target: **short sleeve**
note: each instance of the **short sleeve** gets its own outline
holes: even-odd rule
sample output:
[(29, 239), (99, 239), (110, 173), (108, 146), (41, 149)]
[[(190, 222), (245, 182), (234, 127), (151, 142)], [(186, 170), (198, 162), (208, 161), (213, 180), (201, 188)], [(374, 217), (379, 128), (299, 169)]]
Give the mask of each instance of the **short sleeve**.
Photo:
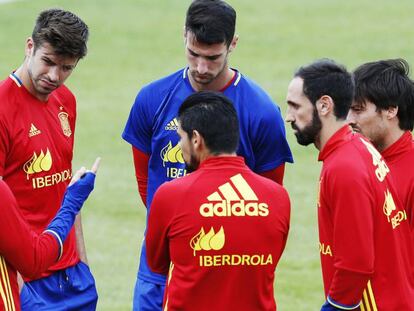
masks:
[(256, 116), (257, 120), (253, 122), (254, 130), (254, 142), (253, 146), (256, 160), (256, 163), (254, 171), (258, 173), (274, 169), (286, 162), (293, 163), (293, 157), (286, 138), (286, 133), (284, 124), (279, 107), (269, 99), (268, 100), (267, 104), (260, 108), (260, 115)]
[(150, 107), (151, 109), (147, 94), (147, 91), (144, 87), (138, 94), (132, 107), (127, 121), (122, 135), (122, 138), (136, 148), (148, 154), (152, 153), (151, 152), (151, 147), (152, 129), (153, 117)]

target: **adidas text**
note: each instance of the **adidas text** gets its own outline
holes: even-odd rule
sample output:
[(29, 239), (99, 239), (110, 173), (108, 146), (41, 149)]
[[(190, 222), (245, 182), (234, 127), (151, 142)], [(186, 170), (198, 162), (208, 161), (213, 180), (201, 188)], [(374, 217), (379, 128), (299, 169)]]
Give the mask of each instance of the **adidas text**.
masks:
[(265, 217), (269, 215), (268, 205), (266, 203), (250, 202), (245, 202), (244, 200), (233, 202), (224, 200), (217, 203), (205, 203), (201, 205), (199, 210), (201, 215), (204, 217), (211, 217), (216, 216), (220, 217), (237, 216), (260, 216)]

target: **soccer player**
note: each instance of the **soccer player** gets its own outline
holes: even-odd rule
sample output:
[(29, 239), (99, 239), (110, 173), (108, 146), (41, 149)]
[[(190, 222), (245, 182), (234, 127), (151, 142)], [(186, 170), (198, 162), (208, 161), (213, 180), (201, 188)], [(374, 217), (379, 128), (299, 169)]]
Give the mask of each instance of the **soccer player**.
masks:
[[(25, 58), (22, 65), (5, 80), (0, 83), (0, 175), (10, 188), (16, 198), (18, 206), (24, 218), (36, 233), (41, 234), (59, 208), (72, 174), (71, 164), (72, 160), (76, 114), (76, 104), (75, 97), (63, 83), (69, 77), (81, 58), (85, 56), (87, 51), (88, 27), (80, 18), (70, 12), (57, 9), (50, 9), (41, 12), (36, 21), (32, 35), (26, 40), (25, 51)], [(66, 239), (62, 258), (35, 280), (24, 275), (26, 283), (21, 292), (22, 310), (96, 310), (97, 294), (94, 279), (87, 265), (79, 219), (75, 223), (78, 235), (73, 228)]]
[[(232, 100), (240, 121), (240, 141), (237, 153), (244, 158), (248, 167), (258, 173), (282, 184), (285, 162), (292, 162), (292, 155), (285, 136), (285, 130), (279, 107), (271, 99), (258, 85), (235, 69), (228, 67), (229, 54), (236, 48), (238, 38), (235, 34), (236, 11), (222, 0), (194, 0), (187, 11), (184, 34), (185, 44), (185, 54), (189, 66), (166, 77), (151, 83), (140, 90), (134, 103), (122, 137), (133, 146), (134, 162), (139, 191), (143, 202), (149, 210), (155, 190), (164, 182), (183, 176), (187, 173), (182, 153), (178, 145), (177, 128), (177, 116), (178, 108), (187, 97), (196, 91), (205, 90), (220, 91)], [(137, 281), (134, 294), (134, 310), (161, 310), (165, 276), (151, 272), (147, 265), (145, 245), (143, 243)]]
[(288, 107), (286, 121), (290, 122), (299, 144), (306, 145), (313, 143), (319, 151), (319, 161), (323, 161), (319, 184), (318, 207), (319, 245), (326, 301), (321, 310), (379, 310), (383, 311), (404, 310), (414, 310), (414, 303), (412, 249), (406, 212), (397, 197), (394, 186), (389, 175), (389, 168), (377, 150), (362, 135), (352, 132), (346, 120), (354, 95), (354, 85), (352, 76), (341, 66), (329, 60), (321, 60), (299, 69), (290, 83), (287, 94)]
[(356, 89), (354, 100), (348, 115), (348, 120), (354, 130), (366, 136), (380, 152), (388, 164), (395, 183), (397, 192), (406, 210), (408, 219), (412, 229), (414, 225), (414, 171), (413, 167), (414, 159), (414, 144), (411, 132), (414, 124), (414, 83), (409, 77), (409, 65), (404, 59), (391, 59), (367, 63), (360, 66), (354, 72), (355, 85)]
[(200, 311), (255, 310), (276, 310), (273, 287), (275, 268), (284, 249), (289, 229), (290, 207), (288, 194), (280, 185), (251, 171), (242, 157), (235, 155), (239, 141), (239, 130), (236, 110), (230, 100), (220, 93), (206, 91), (190, 95), (178, 110), (178, 133), (180, 137), (179, 144), (187, 167), (195, 172), (184, 177), (161, 185), (154, 195), (149, 216), (146, 240), (148, 262), (152, 270), (161, 274), (169, 273), (164, 300), (164, 310), (196, 310)]
[(16, 269), (28, 276), (34, 278), (45, 270), (59, 259), (63, 252), (63, 244), (74, 222), (75, 217), (92, 190), (94, 186), (95, 175), (99, 164), (99, 160), (96, 161), (90, 172), (86, 172), (85, 168), (78, 170), (72, 179), (71, 184), (67, 189), (62, 205), (58, 213), (43, 233), (39, 235), (33, 232), (23, 218), (17, 206), (17, 203), (12, 193), (4, 181), (0, 180), (1, 213), (0, 222), (0, 311), (16, 311), (20, 310), (20, 303), (17, 280)]

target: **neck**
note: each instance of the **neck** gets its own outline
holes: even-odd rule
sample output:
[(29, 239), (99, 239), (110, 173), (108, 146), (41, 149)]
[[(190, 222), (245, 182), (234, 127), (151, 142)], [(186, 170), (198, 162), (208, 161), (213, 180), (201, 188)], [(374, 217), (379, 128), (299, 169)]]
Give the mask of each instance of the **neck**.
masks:
[(200, 163), (201, 163), (206, 160), (210, 158), (217, 157), (233, 157), (238, 155), (234, 152), (235, 153), (226, 153), (212, 154), (209, 152), (208, 152), (201, 155), (200, 156)]
[(323, 120), (322, 123), (322, 128), (320, 132), (320, 134), (315, 141), (315, 147), (320, 151), (322, 150), (330, 138), (340, 129), (347, 124), (346, 120), (340, 121), (336, 120)]
[(221, 91), (228, 83), (233, 77), (234, 75), (234, 71), (226, 65), (223, 70), (219, 73), (217, 77), (209, 83), (207, 84), (201, 84), (196, 82), (193, 78), (191, 74), (189, 74), (189, 80), (191, 85), (195, 91)]
[(402, 137), (401, 136), (406, 132), (404, 130), (400, 129), (398, 125), (397, 124), (396, 126), (389, 128), (386, 135), (381, 143), (379, 143), (375, 144), (375, 147), (381, 152), (388, 148), (398, 140)]
[(16, 70), (14, 74), (20, 79), (24, 87), (25, 87), (27, 91), (39, 100), (45, 102), (48, 98), (48, 94), (40, 94), (36, 91), (34, 87), (31, 79), (29, 75), (28, 70), (27, 61), (25, 60), (21, 66)]

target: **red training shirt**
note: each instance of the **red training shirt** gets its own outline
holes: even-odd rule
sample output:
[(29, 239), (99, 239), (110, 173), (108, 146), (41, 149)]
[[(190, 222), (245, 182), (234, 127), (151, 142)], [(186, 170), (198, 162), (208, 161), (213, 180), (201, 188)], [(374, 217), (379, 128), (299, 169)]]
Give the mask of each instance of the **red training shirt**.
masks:
[(393, 185), (388, 175), (389, 170), (380, 154), (363, 136), (352, 132), (348, 124), (335, 133), (320, 152), (319, 159), (323, 164), (320, 180), (320, 189), (318, 203), (318, 213), (321, 261), (325, 293), (334, 301), (347, 306), (358, 304), (361, 300), (361, 310), (379, 310), (383, 311), (404, 310), (414, 310), (413, 271), (409, 226), (406, 214), (397, 196)]
[(146, 240), (148, 264), (155, 273), (169, 274), (165, 291), (164, 304), (170, 310), (217, 310), (276, 310), (273, 287), (275, 268), (284, 249), (289, 229), (290, 205), (288, 195), (283, 187), (268, 179), (254, 173), (245, 165), (242, 157), (223, 157), (212, 157), (202, 162), (197, 171), (186, 176), (164, 184), (156, 192), (150, 210)]
[[(7, 79), (0, 83), (0, 175), (10, 188), (16, 198), (19, 207), (24, 218), (35, 232), (39, 234), (45, 229), (60, 207), (66, 188), (72, 175), (71, 164), (73, 153), (74, 136), (76, 113), (76, 101), (72, 93), (63, 85), (51, 93), (47, 102), (40, 101), (28, 92), (28, 91), (12, 73)], [(75, 233), (73, 227), (64, 244), (64, 251), (62, 259), (40, 276), (43, 277), (48, 276), (54, 271), (75, 265), (79, 260), (76, 249)]]
[(386, 161), (391, 171), (391, 172), (397, 192), (406, 210), (411, 229), (414, 233), (414, 163), (414, 143), (411, 132), (406, 131), (397, 141), (382, 152), (382, 155)]

